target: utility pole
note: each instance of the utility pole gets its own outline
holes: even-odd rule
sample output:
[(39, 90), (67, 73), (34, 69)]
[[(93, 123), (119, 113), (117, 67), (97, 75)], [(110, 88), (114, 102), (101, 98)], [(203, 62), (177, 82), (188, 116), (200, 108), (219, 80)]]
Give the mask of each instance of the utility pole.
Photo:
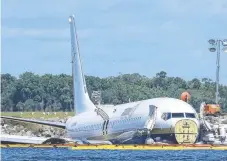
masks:
[(221, 44), (224, 48), (223, 49), (224, 52), (227, 52), (227, 39), (223, 40), (217, 39), (218, 40), (211, 39), (208, 41), (211, 45), (211, 47), (209, 47), (209, 51), (212, 52), (218, 51), (217, 52), (216, 67), (216, 90), (215, 97), (216, 95), (215, 100), (216, 104), (220, 103), (219, 102), (219, 79), (220, 63), (220, 58)]
[(219, 101), (219, 78), (220, 64), (220, 40), (217, 40), (217, 53), (216, 68), (216, 98), (215, 101), (217, 105)]

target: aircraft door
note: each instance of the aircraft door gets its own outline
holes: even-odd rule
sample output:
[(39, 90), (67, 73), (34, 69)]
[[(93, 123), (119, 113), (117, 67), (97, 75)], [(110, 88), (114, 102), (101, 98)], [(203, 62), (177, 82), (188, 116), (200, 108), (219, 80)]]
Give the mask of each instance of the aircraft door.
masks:
[(157, 115), (157, 107), (153, 105), (149, 105), (149, 117), (148, 121), (147, 121), (145, 126), (147, 127), (145, 128), (149, 128), (147, 129), (152, 130), (155, 124)]

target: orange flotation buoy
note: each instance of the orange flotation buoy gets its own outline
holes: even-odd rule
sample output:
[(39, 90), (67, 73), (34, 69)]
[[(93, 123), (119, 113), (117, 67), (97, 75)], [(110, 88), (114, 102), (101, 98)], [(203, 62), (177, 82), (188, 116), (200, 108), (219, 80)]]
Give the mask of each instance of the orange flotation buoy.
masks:
[(182, 100), (186, 102), (188, 102), (190, 100), (191, 96), (188, 92), (183, 92), (181, 95), (181, 100)]

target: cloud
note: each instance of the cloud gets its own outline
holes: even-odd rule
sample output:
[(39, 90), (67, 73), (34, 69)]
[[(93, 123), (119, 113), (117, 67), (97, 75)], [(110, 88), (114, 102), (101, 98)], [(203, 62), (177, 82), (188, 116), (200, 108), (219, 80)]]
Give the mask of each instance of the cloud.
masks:
[(169, 16), (185, 17), (186, 16), (197, 16), (197, 14), (210, 15), (226, 15), (227, 11), (227, 1), (225, 0), (189, 0), (161, 0), (157, 1), (145, 0), (139, 2), (135, 0), (110, 0), (112, 1), (100, 0), (93, 1), (89, 0), (69, 0), (65, 1), (59, 0), (32, 0), (34, 1), (26, 0), (7, 0), (2, 2), (2, 14), (3, 18), (13, 18), (17, 17), (24, 18), (49, 17), (63, 17), (67, 16), (72, 13), (79, 14), (91, 14), (93, 17), (97, 12), (102, 13), (109, 13), (113, 12), (118, 15), (125, 14), (121, 16), (133, 13), (138, 12), (138, 16), (144, 13), (159, 13), (164, 15), (168, 17)]
[[(8, 38), (23, 37), (27, 37), (44, 38), (42, 39), (49, 38), (57, 38), (68, 39), (70, 36), (69, 28), (61, 28), (57, 29), (45, 28), (15, 28), (3, 27), (2, 30), (2, 34), (3, 38)], [(80, 39), (85, 39), (92, 35), (92, 30), (90, 29), (82, 29), (84, 30), (79, 30), (78, 33), (80, 37)]]
[(191, 17), (192, 16), (198, 16), (198, 14), (203, 15), (208, 15), (206, 16), (215, 15), (222, 15), (224, 16), (227, 12), (227, 1), (225, 0), (199, 0), (201, 1), (193, 0), (189, 0), (191, 1), (185, 0), (178, 0), (162, 1), (164, 0), (156, 2), (158, 3), (159, 9), (161, 8), (165, 13), (168, 13), (179, 17), (180, 16), (186, 17), (187, 16)]
[(63, 1), (61, 0), (32, 0), (34, 1), (28, 0), (5, 0), (7, 1), (2, 1), (2, 12), (3, 18), (27, 18), (48, 17), (63, 17), (68, 16), (73, 13), (77, 14), (82, 12), (83, 13), (91, 11), (93, 11), (93, 12), (98, 10), (103, 11), (108, 10), (113, 7), (117, 4), (121, 2), (121, 0), (113, 0), (109, 1), (103, 0), (98, 0), (94, 1), (88, 0), (76, 0), (78, 1), (72, 0)]

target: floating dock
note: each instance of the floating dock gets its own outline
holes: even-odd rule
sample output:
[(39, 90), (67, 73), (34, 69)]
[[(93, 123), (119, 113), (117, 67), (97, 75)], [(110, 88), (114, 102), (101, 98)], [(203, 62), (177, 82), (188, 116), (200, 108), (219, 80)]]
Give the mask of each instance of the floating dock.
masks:
[(174, 145), (84, 145), (66, 144), (62, 144), (46, 145), (36, 144), (38, 145), (32, 144), (1, 144), (1, 148), (67, 148), (73, 150), (227, 150), (227, 146), (217, 145), (212, 145), (206, 144), (200, 145), (196, 144), (188, 145), (178, 145), (180, 144)]

